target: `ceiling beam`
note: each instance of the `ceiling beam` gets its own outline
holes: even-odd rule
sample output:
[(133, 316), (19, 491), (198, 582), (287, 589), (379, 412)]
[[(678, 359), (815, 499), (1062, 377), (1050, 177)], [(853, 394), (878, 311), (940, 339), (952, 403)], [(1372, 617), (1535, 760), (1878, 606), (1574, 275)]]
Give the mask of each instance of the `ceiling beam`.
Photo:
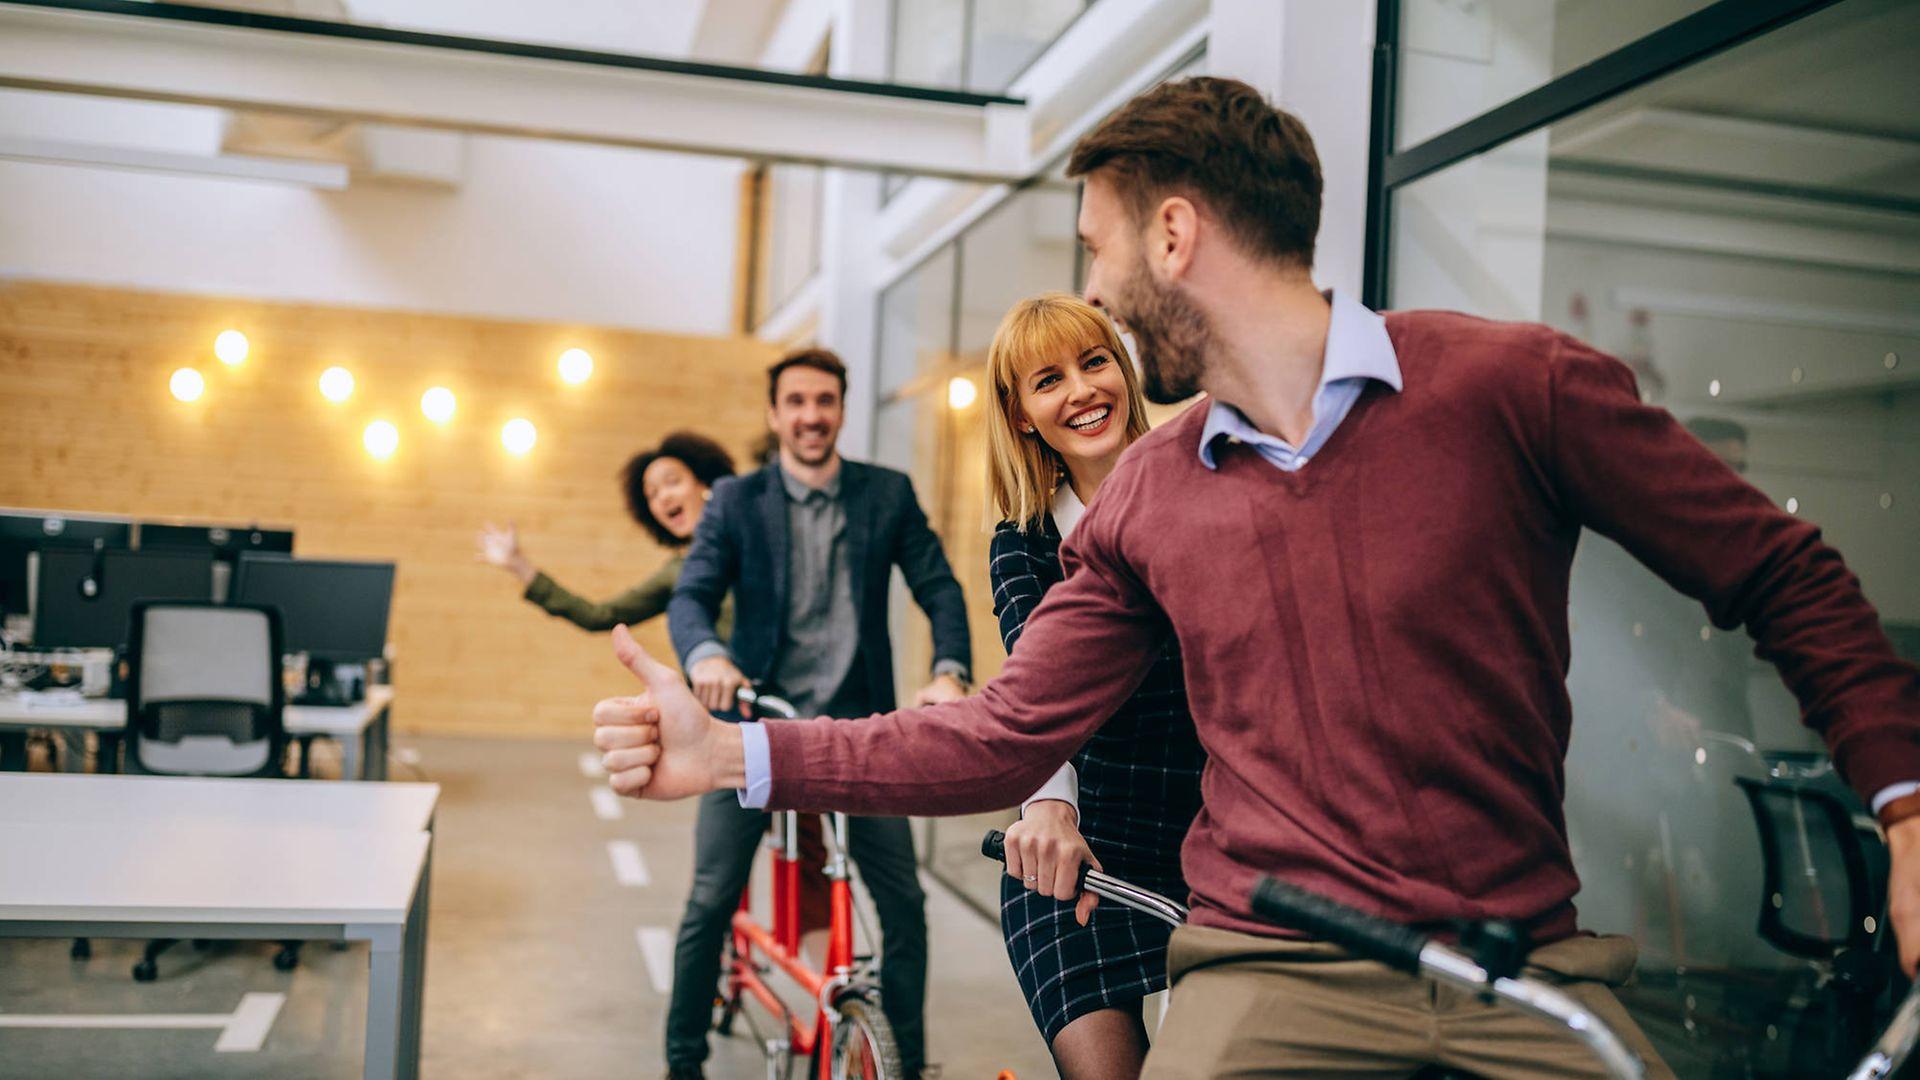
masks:
[(744, 158), (902, 171), (988, 181), (1020, 180), (1030, 174), (1026, 109), (1015, 100), (636, 58), (287, 18), (201, 19), (183, 5), (0, 0), (0, 86), (269, 111), (472, 133), (543, 138)]

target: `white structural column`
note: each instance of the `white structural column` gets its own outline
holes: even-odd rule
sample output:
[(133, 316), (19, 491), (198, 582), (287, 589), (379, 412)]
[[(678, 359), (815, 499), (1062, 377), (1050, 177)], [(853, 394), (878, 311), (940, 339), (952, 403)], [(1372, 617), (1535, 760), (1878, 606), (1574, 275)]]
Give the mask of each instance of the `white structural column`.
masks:
[(1211, 0), (1208, 64), (1212, 74), (1241, 79), (1257, 87), (1277, 104), (1301, 118), (1315, 140), (1324, 180), (1323, 211), (1316, 256), (1316, 281), (1357, 295), (1362, 282), (1371, 108), (1371, 55), (1375, 37), (1374, 4), (1357, 0)]
[(1019, 106), (972, 104), (433, 46), (159, 18), (0, 5), (0, 86), (85, 93), (478, 133), (528, 136), (751, 158), (904, 170), (972, 178), (1015, 179), (1026, 175), (1025, 147), (1007, 133), (1021, 129)]
[[(839, 447), (852, 458), (866, 458), (870, 453), (878, 381), (875, 271), (873, 238), (881, 208), (881, 177), (873, 172), (829, 168), (824, 178), (820, 296), (819, 342), (840, 354), (850, 368), (846, 424)], [(886, 73), (891, 38), (889, 23), (891, 5), (885, 0), (834, 0), (829, 73), (840, 78), (874, 78)]]

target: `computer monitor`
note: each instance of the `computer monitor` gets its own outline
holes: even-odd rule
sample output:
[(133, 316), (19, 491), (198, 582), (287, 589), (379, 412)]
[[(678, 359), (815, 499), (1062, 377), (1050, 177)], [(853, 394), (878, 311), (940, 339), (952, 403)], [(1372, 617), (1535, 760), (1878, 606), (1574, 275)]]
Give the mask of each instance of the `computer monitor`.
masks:
[(123, 520), (70, 516), (39, 511), (0, 511), (0, 616), (30, 612), (30, 581), (29, 560), (32, 553), (50, 548), (113, 549), (123, 550), (130, 546), (131, 525)]
[(315, 660), (352, 663), (384, 656), (395, 567), (394, 563), (300, 559), (248, 552), (239, 557), (232, 593), (233, 603), (271, 606), (280, 610), (285, 650), (305, 654)]
[(138, 541), (140, 550), (208, 550), (223, 561), (235, 561), (240, 554), (251, 551), (285, 554), (293, 552), (293, 530), (263, 528), (256, 525), (192, 525), (142, 522), (139, 527)]
[(112, 551), (57, 547), (40, 551), (33, 642), (36, 648), (121, 648), (126, 646), (133, 604), (141, 600), (211, 600), (213, 559), (208, 553)]

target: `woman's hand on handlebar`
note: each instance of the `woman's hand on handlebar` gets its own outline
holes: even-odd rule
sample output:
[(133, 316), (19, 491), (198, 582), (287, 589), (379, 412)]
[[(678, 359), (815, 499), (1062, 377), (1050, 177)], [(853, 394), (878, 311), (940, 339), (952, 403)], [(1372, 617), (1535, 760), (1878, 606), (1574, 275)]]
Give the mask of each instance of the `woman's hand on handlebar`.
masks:
[(1062, 901), (1078, 899), (1075, 909), (1076, 921), (1085, 926), (1100, 897), (1080, 889), (1081, 866), (1102, 869), (1077, 827), (1077, 812), (1067, 803), (1049, 798), (1027, 805), (1022, 818), (1007, 829), (1005, 837), (1005, 864), (1008, 873), (1028, 889)]

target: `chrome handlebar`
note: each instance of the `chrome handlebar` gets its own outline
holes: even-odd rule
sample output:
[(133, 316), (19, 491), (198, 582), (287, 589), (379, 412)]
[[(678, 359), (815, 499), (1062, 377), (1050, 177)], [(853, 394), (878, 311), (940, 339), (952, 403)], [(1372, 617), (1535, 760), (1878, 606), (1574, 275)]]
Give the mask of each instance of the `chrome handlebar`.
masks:
[[(1645, 1080), (1645, 1064), (1603, 1020), (1565, 992), (1547, 982), (1525, 976), (1505, 977), (1495, 975), (1469, 954), (1419, 932), (1367, 914), (1268, 877), (1261, 880), (1252, 898), (1255, 913), (1277, 924), (1336, 943), (1358, 955), (1492, 999), (1563, 1027), (1587, 1046), (1611, 1076), (1621, 1080)], [(1171, 899), (1083, 866), (1081, 880), (1084, 889), (1178, 926), (1186, 921), (1189, 909)], [(982, 840), (982, 854), (1005, 863), (1004, 833), (991, 829)], [(1902, 1014), (1920, 1026), (1920, 1006), (1912, 996)], [(1887, 1072), (1858, 1074), (1879, 1078)], [(1517, 970), (1523, 952), (1510, 965)]]

